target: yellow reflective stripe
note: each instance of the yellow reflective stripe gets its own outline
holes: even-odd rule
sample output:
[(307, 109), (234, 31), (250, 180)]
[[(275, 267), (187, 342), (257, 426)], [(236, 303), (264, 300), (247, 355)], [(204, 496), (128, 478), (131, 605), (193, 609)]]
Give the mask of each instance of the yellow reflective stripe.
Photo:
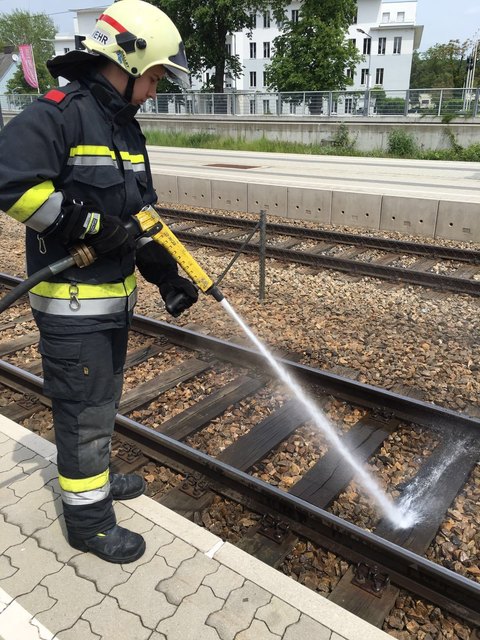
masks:
[(126, 160), (131, 162), (133, 164), (139, 164), (144, 162), (145, 160), (143, 154), (140, 154), (132, 155), (128, 152), (124, 151), (121, 151), (120, 154), (122, 160)]
[(24, 222), (30, 218), (48, 199), (55, 190), (52, 181), (48, 180), (33, 187), (25, 192), (21, 197), (6, 213), (15, 219), (20, 222)]
[(59, 474), (59, 483), (62, 490), (74, 493), (96, 490), (104, 486), (109, 480), (109, 470), (108, 468), (103, 472), (95, 476), (81, 479), (75, 479), (67, 478)]
[(75, 297), (78, 299), (94, 299), (124, 297), (131, 294), (136, 289), (136, 277), (134, 273), (127, 277), (123, 283), (99, 284), (94, 285), (79, 283), (53, 283), (45, 281), (41, 282), (30, 290), (31, 293), (44, 297), (62, 299), (70, 299), (72, 294), (71, 287), (75, 287)]
[(107, 146), (85, 145), (79, 145), (70, 149), (70, 157), (81, 156), (108, 156), (115, 159), (115, 151), (111, 150)]

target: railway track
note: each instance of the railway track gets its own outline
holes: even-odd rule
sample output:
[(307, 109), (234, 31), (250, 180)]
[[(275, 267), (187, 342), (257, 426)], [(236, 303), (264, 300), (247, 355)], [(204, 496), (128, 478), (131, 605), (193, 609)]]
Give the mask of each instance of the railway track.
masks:
[[(462, 491), (479, 458), (479, 419), (284, 359), (283, 364), (307, 389), (318, 405), (327, 408), (334, 397), (355, 420), (341, 426), (342, 438), (361, 462), (386, 459), (380, 452), (388, 449), (388, 442), (403, 428), (412, 433), (412, 470), (389, 491), (400, 496), (412, 495), (412, 508), (422, 509), (418, 523), (406, 530), (396, 529), (386, 520), (371, 519), (368, 529), (335, 515), (334, 504), (351, 484), (353, 474), (334, 449), (323, 442), (314, 461), (295, 478), (288, 491), (263, 481), (275, 452), (303, 430), (309, 419), (303, 407), (274, 381), (261, 356), (248, 347), (136, 315), (126, 365), (126, 386), (116, 423), (114, 469), (124, 472), (140, 470), (152, 460), (181, 474), (183, 482), (166, 493), (151, 496), (186, 517), (194, 518), (210, 507), (217, 494), (235, 500), (260, 515), (238, 545), (273, 566), (279, 566), (300, 539), (306, 539), (344, 558), (351, 565), (331, 591), (329, 598), (380, 627), (392, 609), (401, 587), (431, 602), (473, 626), (480, 626), (480, 583), (468, 578), (468, 561), (464, 576), (425, 557), (457, 495)], [(1, 413), (20, 422), (49, 408), (49, 400), (42, 394), (41, 363), (36, 347), (38, 336), (26, 304), (19, 301), (0, 326), (5, 338), (0, 340), (0, 382), (3, 386)], [(208, 451), (209, 429), (217, 423), (220, 430), (235, 425), (235, 437), (229, 434), (215, 452)], [(168, 399), (178, 393), (177, 386), (190, 391), (187, 401), (168, 414)], [(2, 275), (1, 284), (13, 286), (19, 280)], [(473, 527), (478, 520), (478, 509), (471, 514)], [(416, 448), (414, 434), (425, 434)], [(248, 415), (257, 410), (258, 418), (253, 424)]]
[[(267, 223), (266, 257), (321, 268), (332, 269), (358, 276), (366, 276), (401, 282), (472, 295), (480, 295), (480, 251), (439, 246), (307, 228), (277, 223)], [(229, 251), (239, 251), (248, 235), (255, 227), (255, 222), (239, 218), (164, 208), (158, 208), (159, 212), (180, 239), (189, 243)], [(242, 250), (246, 254), (259, 255), (259, 238), (258, 232)]]

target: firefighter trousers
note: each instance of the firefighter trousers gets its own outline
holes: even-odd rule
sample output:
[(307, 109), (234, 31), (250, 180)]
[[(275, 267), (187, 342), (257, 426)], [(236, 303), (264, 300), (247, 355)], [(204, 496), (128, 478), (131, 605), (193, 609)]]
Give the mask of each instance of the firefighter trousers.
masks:
[(67, 531), (79, 538), (88, 538), (113, 526), (116, 522), (112, 504), (109, 481), (109, 471), (111, 440), (123, 385), (123, 369), (125, 362), (128, 338), (128, 327), (86, 333), (71, 333), (66, 335), (46, 333), (40, 328), (40, 350), (42, 357), (44, 380), (44, 394), (51, 399), (56, 442), (58, 453), (58, 472)]

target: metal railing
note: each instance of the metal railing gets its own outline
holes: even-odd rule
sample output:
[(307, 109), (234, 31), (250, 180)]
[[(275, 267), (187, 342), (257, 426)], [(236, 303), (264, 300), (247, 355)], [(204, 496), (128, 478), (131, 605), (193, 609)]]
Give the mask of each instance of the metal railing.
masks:
[[(480, 115), (480, 89), (449, 88), (439, 89), (413, 89), (394, 91), (385, 91), (375, 88), (368, 91), (349, 90), (341, 91), (309, 92), (256, 92), (235, 91), (221, 94), (198, 92), (158, 94), (155, 100), (148, 100), (141, 108), (142, 113), (175, 116), (201, 115), (216, 116), (286, 116), (306, 117), (310, 116), (335, 117), (377, 116), (418, 117), (424, 116), (443, 117), (447, 116), (476, 118)], [(9, 111), (18, 112), (37, 98), (38, 94), (0, 94), (0, 106), (4, 112)]]

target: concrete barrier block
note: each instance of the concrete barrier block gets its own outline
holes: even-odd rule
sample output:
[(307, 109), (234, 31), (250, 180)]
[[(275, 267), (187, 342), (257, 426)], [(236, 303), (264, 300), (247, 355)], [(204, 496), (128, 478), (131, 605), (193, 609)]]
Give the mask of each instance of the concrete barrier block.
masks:
[(336, 225), (367, 228), (376, 229), (380, 229), (380, 213), (382, 196), (378, 194), (373, 194), (333, 191), (332, 200), (332, 215), (331, 220), (332, 224)]
[(239, 182), (216, 180), (211, 180), (212, 207), (232, 211), (248, 211), (248, 191), (247, 184)]
[(153, 180), (153, 184), (157, 194), (159, 202), (178, 203), (179, 201), (178, 195), (177, 176), (163, 175), (155, 173), (152, 175)]
[(251, 183), (248, 186), (248, 211), (252, 213), (258, 213), (262, 210), (269, 214), (283, 217), (287, 217), (287, 187), (275, 185), (263, 185)]
[(472, 242), (480, 242), (480, 203), (473, 203), (446, 201), (440, 201), (436, 226), (435, 237)]
[(433, 199), (414, 198), (384, 195), (381, 204), (380, 229), (390, 231), (395, 231), (406, 234), (434, 237), (437, 219), (438, 207), (438, 201)]
[(293, 187), (289, 187), (287, 191), (287, 214), (288, 218), (305, 220), (320, 223), (330, 224), (331, 220), (332, 200), (332, 193), (330, 190), (308, 189)]
[(179, 176), (177, 181), (178, 185), (178, 191), (179, 201), (181, 204), (194, 206), (211, 208), (212, 204), (211, 191), (211, 181), (208, 179), (189, 177)]

